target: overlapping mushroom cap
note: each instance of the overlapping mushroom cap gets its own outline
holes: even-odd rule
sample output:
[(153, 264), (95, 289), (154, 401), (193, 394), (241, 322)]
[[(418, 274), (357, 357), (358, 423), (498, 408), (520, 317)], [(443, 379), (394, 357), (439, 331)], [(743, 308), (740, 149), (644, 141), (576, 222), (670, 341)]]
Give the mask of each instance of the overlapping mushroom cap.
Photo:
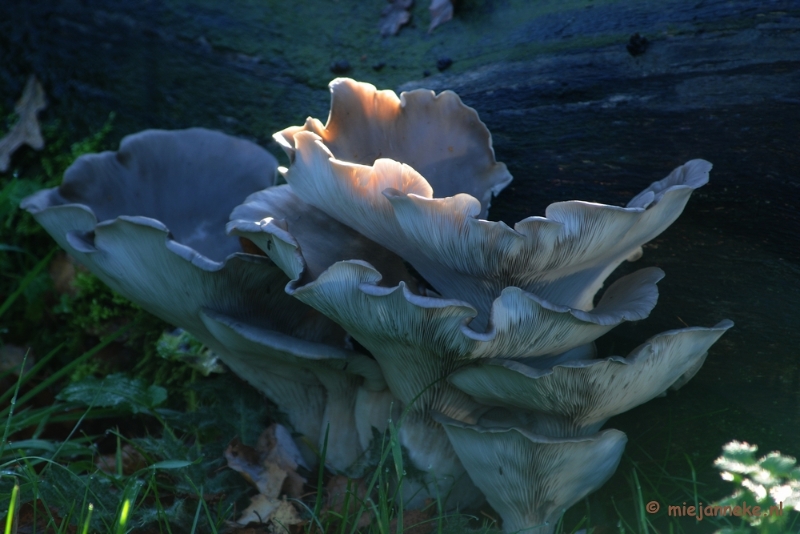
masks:
[(298, 145), (301, 138), (318, 139), (336, 160), (343, 163), (368, 166), (383, 158), (405, 163), (427, 178), (428, 184), (439, 198), (462, 193), (472, 195), (481, 202), (481, 216), (486, 216), (492, 196), (497, 194), (511, 182), (512, 178), (505, 165), (496, 161), (489, 131), (480, 120), (475, 110), (463, 104), (458, 96), (450, 90), (437, 94), (428, 90), (416, 90), (403, 93), (399, 96), (388, 90), (379, 91), (372, 85), (340, 77), (331, 82), (331, 109), (326, 125), (314, 118), (308, 118), (304, 126), (287, 128), (275, 134), (274, 138), (288, 154), (293, 165), (298, 151), (304, 151)]
[[(273, 158), (254, 144), (205, 130), (149, 131), (125, 139), (118, 152), (81, 158), (67, 173), (63, 186), (31, 196), (23, 204), (59, 243), (113, 288), (164, 319), (188, 330), (217, 351), (234, 370), (262, 390), (286, 412), (295, 429), (319, 443), (323, 427), (330, 426), (328, 465), (346, 470), (366, 447), (374, 426), (381, 427), (402, 402), (408, 411), (399, 435), (416, 467), (426, 472), (426, 495), (452, 498), (446, 506), (465, 506), (478, 496), (465, 473), (480, 487), (503, 517), (506, 531), (552, 524), (563, 509), (603, 483), (615, 469), (625, 441), (624, 434), (611, 430), (593, 435), (607, 419), (685, 381), (698, 370), (708, 349), (732, 324), (726, 320), (711, 328), (691, 328), (657, 335), (625, 358), (595, 359), (593, 341), (621, 322), (646, 318), (656, 303), (661, 270), (648, 267), (618, 279), (594, 299), (620, 262), (641, 256), (641, 246), (667, 228), (681, 213), (692, 191), (708, 182), (709, 162), (692, 160), (638, 194), (625, 208), (578, 201), (552, 203), (543, 217), (529, 217), (513, 226), (484, 220), (492, 197), (512, 180), (504, 165), (495, 161), (490, 134), (475, 112), (451, 92), (414, 91), (399, 95), (341, 78), (331, 84), (332, 106), (327, 125), (314, 119), (274, 135), (291, 160), (290, 168), (281, 170), (289, 184), (272, 187)], [(231, 209), (227, 232), (253, 241), (268, 257), (243, 253), (236, 238), (221, 232)], [(345, 331), (372, 355), (348, 351)], [(585, 459), (595, 454), (600, 468)]]
[(588, 437), (572, 438), (551, 438), (535, 434), (523, 429), (488, 429), (437, 416), (444, 427), (459, 457), (475, 482), (486, 496), (489, 503), (502, 517), (504, 533), (529, 532), (539, 534), (549, 534), (555, 531), (556, 523), (565, 510), (604, 484), (616, 470), (627, 440), (624, 433), (611, 429)]
[[(315, 342), (341, 338), (341, 330), (318, 314), (282, 295), (281, 286), (286, 278), (267, 258), (242, 253), (240, 242), (224, 233), (224, 220), (242, 197), (273, 184), (276, 162), (271, 155), (253, 143), (201, 128), (182, 131), (147, 131), (124, 138), (118, 151), (82, 156), (67, 171), (60, 187), (38, 192), (24, 200), (21, 206), (32, 213), (62, 247), (93, 271), (112, 288), (171, 323), (182, 326), (207, 342), (211, 340), (201, 317), (204, 309), (241, 318), (252, 318), (259, 326), (291, 335), (296, 333)], [(287, 306), (285, 314), (269, 317), (258, 313), (261, 306)], [(242, 291), (229, 290), (243, 283)]]
[(317, 135), (298, 131), (294, 136), (294, 162), (284, 176), (294, 192), (303, 200), (404, 258), (442, 295), (468, 302), (478, 311), (473, 329), (480, 331), (486, 327), (494, 299), (507, 287), (517, 287), (555, 304), (581, 310), (591, 309), (593, 298), (611, 272), (624, 260), (637, 255), (641, 246), (658, 235), (679, 216), (693, 190), (707, 182), (710, 164), (700, 160), (689, 162), (633, 199), (626, 208), (576, 201), (561, 202), (549, 206), (545, 217), (529, 217), (510, 228), (502, 222), (490, 222), (478, 218), (484, 208), (475, 198), (464, 193), (445, 198), (433, 198), (434, 187), (412, 167), (397, 161), (382, 159), (369, 166), (338, 160)]
[(732, 321), (723, 321), (711, 328), (694, 327), (665, 332), (655, 336), (637, 348), (626, 358), (615, 356), (603, 359), (576, 360), (545, 368), (536, 368), (522, 362), (509, 359), (484, 360), (473, 366), (465, 366), (448, 376), (449, 382), (482, 404), (527, 412), (536, 415), (529, 418), (527, 428), (534, 432), (557, 437), (585, 436), (597, 432), (608, 419), (646, 402), (664, 392), (684, 375), (693, 371), (699, 362), (703, 361), (708, 350), (732, 325)]
[[(655, 304), (661, 271), (650, 267), (621, 278), (607, 288), (596, 305), (593, 300), (612, 271), (624, 260), (638, 258), (643, 244), (657, 236), (680, 215), (692, 191), (708, 182), (709, 162), (692, 160), (638, 194), (625, 208), (578, 201), (560, 202), (549, 206), (544, 217), (530, 217), (513, 226), (484, 220), (491, 194), (507, 183), (505, 168), (494, 162), (489, 133), (452, 95), (417, 91), (399, 96), (345, 79), (332, 82), (332, 109), (327, 125), (310, 118), (303, 127), (290, 128), (274, 135), (291, 159), (290, 169), (282, 169), (291, 194), (307, 206), (288, 217), (273, 207), (259, 210), (260, 221), (234, 216), (227, 229), (257, 243), (292, 280), (286, 291), (336, 321), (375, 356), (394, 395), (412, 410), (414, 424), (403, 436), (407, 447), (421, 451), (414, 460), (421, 469), (446, 463), (453, 452), (436, 438), (435, 424), (426, 440), (420, 436), (421, 423), (432, 411), (467, 425), (490, 423), (496, 427), (525, 421), (569, 435), (592, 433), (610, 416), (651, 398), (697, 369), (705, 351), (730, 325), (724, 322), (712, 329), (690, 329), (676, 338), (703, 338), (661, 350), (662, 342), (653, 340), (630, 359), (629, 383), (648, 375), (650, 383), (632, 388), (633, 395), (609, 395), (609, 386), (593, 388), (619, 359), (590, 362), (592, 341), (623, 321), (645, 319)], [(574, 404), (604, 395), (602, 415), (578, 413), (567, 399), (564, 406), (519, 406), (506, 399), (512, 387), (482, 395), (463, 384), (505, 379), (502, 373), (519, 366), (530, 371), (521, 375), (517, 395), (534, 375), (563, 374), (555, 362), (593, 375), (563, 388), (579, 388)], [(354, 232), (343, 255), (330, 223), (315, 240), (308, 237), (308, 222), (321, 212)], [(277, 202), (277, 189), (259, 193), (259, 209)], [(501, 405), (519, 412), (493, 421), (490, 406)], [(392, 253), (414, 268), (403, 271)], [(475, 154), (475, 163), (463, 164), (468, 154)], [(463, 139), (481, 139), (480, 148)], [(418, 287), (412, 273), (425, 279)], [(467, 131), (478, 124), (477, 133)]]
[[(435, 96), (429, 91), (415, 91), (399, 96), (342, 78), (331, 83), (332, 107), (327, 126), (309, 118), (304, 126), (286, 129), (275, 136), (290, 157), (291, 167), (283, 172), (292, 192), (271, 189), (258, 194), (260, 220), (243, 219), (235, 212), (228, 231), (254, 240), (293, 280), (286, 290), (339, 323), (374, 355), (384, 370), (393, 393), (405, 404), (468, 360), (479, 358), (525, 358), (554, 355), (590, 342), (624, 320), (644, 319), (656, 303), (659, 269), (645, 269), (616, 281), (593, 308), (592, 299), (611, 271), (679, 216), (692, 190), (706, 182), (710, 164), (699, 160), (688, 163), (632, 200), (627, 209), (575, 201), (550, 205), (547, 218), (531, 217), (512, 228), (476, 218), (485, 212), (492, 192), (509, 181), (504, 166), (494, 162), (490, 136), (475, 114), (450, 92)], [(326, 252), (323, 245), (336, 239), (308, 238), (308, 220), (320, 211), (356, 233), (347, 240), (370, 250), (359, 256)], [(419, 403), (421, 410), (434, 409), (451, 416), (473, 410), (446, 384), (438, 384)], [(399, 266), (381, 246), (407, 261), (443, 298), (427, 298), (393, 268), (371, 261), (375, 256)], [(279, 195), (298, 197), (304, 204), (290, 217), (277, 208)], [(433, 198), (437, 191), (457, 194), (444, 198)], [(463, 160), (473, 153), (476, 160), (469, 165)], [(333, 235), (328, 224), (319, 234)], [(459, 187), (476, 196), (458, 192)]]
[[(360, 381), (343, 375), (344, 368), (359, 368), (370, 390), (379, 391), (385, 388), (379, 368), (371, 360), (345, 349), (345, 333), (337, 324), (283, 292), (289, 278), (265, 256), (243, 253), (239, 240), (224, 233), (231, 210), (251, 193), (273, 186), (277, 163), (273, 156), (253, 143), (209, 130), (196, 128), (182, 131), (147, 131), (124, 138), (118, 151), (82, 156), (67, 170), (61, 187), (41, 191), (24, 200), (21, 206), (31, 212), (60, 245), (115, 290), (166, 321), (183, 328), (217, 351), (231, 369), (263, 392), (285, 412), (295, 429), (316, 444), (332, 409), (336, 409), (318, 376), (334, 377), (349, 384), (344, 404), (353, 404)], [(351, 432), (350, 440), (359, 444), (353, 420), (349, 425), (336, 423), (334, 431)], [(359, 449), (351, 447), (345, 465)], [(336, 448), (331, 447), (333, 462), (338, 466)]]

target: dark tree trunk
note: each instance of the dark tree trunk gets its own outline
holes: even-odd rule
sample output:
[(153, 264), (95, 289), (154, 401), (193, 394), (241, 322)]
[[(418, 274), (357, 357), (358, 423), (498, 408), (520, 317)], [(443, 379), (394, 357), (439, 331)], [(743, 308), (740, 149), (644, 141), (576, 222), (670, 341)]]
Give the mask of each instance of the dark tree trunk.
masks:
[[(377, 27), (382, 1), (194, 0), (13, 0), (0, 3), (0, 87), (5, 108), (10, 109), (30, 72), (42, 78), (52, 104), (49, 112), (78, 127), (98, 127), (112, 110), (117, 114), (115, 134), (119, 136), (141, 129), (206, 126), (253, 138), (272, 148), (270, 134), (311, 116), (326, 117), (331, 62), (349, 62), (348, 75), (384, 88), (452, 89), (477, 110), (492, 132), (498, 159), (506, 162), (516, 180), (495, 202), (490, 216), (512, 224), (528, 215), (542, 215), (548, 202), (572, 199), (624, 204), (639, 191), (689, 159), (704, 158), (715, 164), (710, 183), (695, 194), (681, 220), (645, 249), (644, 259), (630, 266), (659, 265), (666, 271), (660, 303), (650, 320), (618, 329), (602, 347), (622, 355), (653, 333), (687, 324), (709, 326), (727, 316), (737, 325), (714, 347), (703, 370), (685, 389), (665, 400), (657, 400), (611, 422), (657, 458), (670, 439), (679, 450), (700, 451), (705, 467), (729, 438), (747, 439), (797, 455), (800, 441), (800, 327), (800, 3), (796, 0), (563, 0), (462, 0), (454, 20), (427, 34), (426, 2), (416, 2), (413, 25), (391, 38), (380, 38)], [(682, 454), (676, 454), (675, 477), (686, 471)], [(437, 73), (437, 60), (454, 61), (444, 73)], [(648, 46), (630, 38), (635, 32), (647, 39)]]

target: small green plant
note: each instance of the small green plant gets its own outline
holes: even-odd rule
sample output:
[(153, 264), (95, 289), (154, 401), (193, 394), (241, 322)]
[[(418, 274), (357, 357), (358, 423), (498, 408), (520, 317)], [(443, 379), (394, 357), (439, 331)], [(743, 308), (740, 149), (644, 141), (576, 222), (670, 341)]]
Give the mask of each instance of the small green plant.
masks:
[(197, 371), (204, 376), (208, 376), (213, 373), (224, 373), (224, 368), (216, 354), (183, 329), (176, 329), (171, 332), (164, 332), (156, 343), (156, 351), (159, 356), (170, 361), (180, 362)]
[(800, 504), (800, 467), (796, 466), (796, 459), (773, 452), (758, 459), (756, 457), (757, 446), (742, 442), (732, 441), (724, 446), (723, 455), (716, 460), (715, 466), (722, 471), (721, 475), (724, 480), (732, 482), (737, 486), (734, 493), (714, 504), (723, 508), (726, 513), (730, 509), (730, 515), (742, 518), (739, 526), (720, 529), (716, 534), (784, 534), (798, 531)]
[(113, 115), (94, 133), (80, 138), (70, 129), (56, 119), (41, 126), (46, 146), (39, 152), (24, 148), (14, 155), (9, 171), (0, 175), (0, 273), (0, 298), (6, 301), (9, 307), (0, 328), (0, 343), (31, 344), (37, 352), (44, 352), (64, 341), (69, 341), (69, 356), (76, 357), (86, 349), (71, 329), (61, 329), (61, 319), (53, 309), (59, 298), (52, 281), (50, 272), (55, 244), (27, 212), (19, 209), (19, 203), (25, 197), (42, 188), (57, 185), (68, 167), (79, 156), (105, 148), (106, 139), (112, 127), (113, 119)]
[[(13, 390), (0, 398), (0, 417), (3, 421), (0, 449), (0, 518), (7, 512), (8, 526), (19, 520), (21, 504), (28, 512), (25, 520), (34, 532), (68, 532), (71, 525), (95, 533), (128, 532), (130, 528), (156, 527), (166, 532), (217, 532), (226, 520), (232, 518), (237, 502), (245, 498), (250, 488), (241, 476), (226, 468), (222, 452), (230, 436), (242, 430), (240, 435), (252, 442), (258, 429), (263, 427), (267, 414), (266, 410), (236, 409), (254, 405), (258, 398), (245, 388), (235, 388), (227, 375), (216, 379), (226, 383), (196, 385), (198, 404), (196, 412), (184, 413), (164, 408), (168, 394), (166, 389), (118, 373), (101, 378), (90, 376), (64, 386), (51, 406), (37, 407), (34, 402), (38, 393), (55, 385), (82, 362), (79, 357), (55, 376), (42, 377), (37, 374), (47, 362), (45, 358), (28, 372), (20, 375)], [(129, 437), (114, 429), (105, 432), (117, 443), (111, 454), (100, 454), (96, 444), (108, 438), (83, 433), (84, 424), (97, 417), (127, 428), (141, 423), (152, 429), (143, 437)], [(73, 427), (65, 438), (58, 440), (46, 438), (48, 430), (66, 423)], [(103, 340), (99, 350), (124, 332), (119, 332)], [(227, 397), (215, 395), (218, 388), (230, 392)], [(87, 353), (82, 359), (92, 358), (92, 353)], [(198, 517), (200, 508), (207, 512)]]
[[(166, 362), (156, 354), (155, 343), (167, 325), (111, 290), (94, 276), (73, 263), (60, 253), (50, 237), (19, 204), (23, 198), (42, 188), (58, 185), (67, 169), (79, 156), (108, 149), (114, 117), (113, 112), (104, 124), (88, 135), (80, 135), (70, 126), (57, 119), (47, 121), (41, 127), (46, 146), (40, 151), (24, 148), (15, 153), (8, 172), (0, 174), (0, 292), (2, 322), (0, 326), (0, 345), (7, 344), (30, 347), (31, 361), (63, 343), (53, 365), (64, 365), (88, 351), (101, 339), (127, 324), (134, 323), (134, 327), (118, 341), (138, 353), (135, 360), (122, 363), (94, 358), (74, 369), (71, 380), (79, 380), (92, 374), (107, 374), (136, 366), (134, 374), (159, 385), (174, 384), (182, 386), (193, 380), (192, 370), (178, 363)], [(179, 403), (184, 395), (173, 395), (170, 401)], [(15, 121), (9, 115), (5, 121), (7, 127)], [(4, 131), (0, 123), (0, 137)]]

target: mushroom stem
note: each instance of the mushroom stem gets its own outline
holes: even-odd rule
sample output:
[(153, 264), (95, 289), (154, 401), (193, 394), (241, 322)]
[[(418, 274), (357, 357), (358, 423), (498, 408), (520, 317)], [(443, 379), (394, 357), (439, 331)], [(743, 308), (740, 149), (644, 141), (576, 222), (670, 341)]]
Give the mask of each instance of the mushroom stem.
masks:
[(326, 407), (326, 394), (323, 385), (291, 380), (292, 376), (300, 376), (299, 369), (293, 365), (284, 363), (265, 357), (254, 357), (243, 351), (235, 351), (207, 333), (198, 331), (193, 333), (195, 337), (219, 355), (221, 360), (238, 376), (255, 388), (269, 400), (276, 405), (279, 411), (286, 416), (286, 422), (295, 433), (302, 435), (305, 439), (295, 440), (306, 463), (312, 470), (318, 463), (317, 454), (312, 447), (319, 443), (323, 417)]
[(464, 467), (456, 454), (444, 429), (428, 416), (415, 412), (409, 412), (400, 423), (399, 434), (401, 444), (407, 449), (409, 458), (414, 469), (422, 472), (420, 476), (411, 476), (403, 481), (403, 498), (410, 509), (421, 508), (429, 498), (441, 500), (443, 509), (465, 509), (479, 507), (484, 501), (484, 497), (467, 474)]
[(361, 447), (365, 451), (369, 448), (373, 435), (373, 429), (382, 434), (386, 431), (389, 422), (398, 417), (400, 412), (401, 404), (387, 388), (380, 391), (372, 391), (360, 386), (356, 394), (355, 415), (355, 421)]
[(327, 391), (327, 400), (322, 420), (320, 436), (320, 452), (327, 433), (327, 445), (325, 449), (325, 465), (334, 471), (349, 474), (348, 469), (356, 462), (363, 452), (360, 442), (356, 424), (355, 411), (357, 392), (361, 378), (357, 376), (330, 369), (324, 369), (315, 373)]

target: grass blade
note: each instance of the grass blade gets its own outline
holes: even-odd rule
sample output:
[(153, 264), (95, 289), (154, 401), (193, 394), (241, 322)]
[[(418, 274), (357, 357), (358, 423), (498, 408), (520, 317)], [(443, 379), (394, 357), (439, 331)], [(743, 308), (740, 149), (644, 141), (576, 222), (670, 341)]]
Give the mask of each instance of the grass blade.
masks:
[[(17, 398), (23, 377), (25, 373), (21, 370), (19, 377), (16, 384), (11, 402), (8, 409), (8, 415), (3, 434), (2, 441), (0, 441), (0, 459), (3, 455), (8, 438), (11, 426), (11, 421), (15, 407), (17, 402)], [(23, 359), (21, 369), (23, 369), (27, 359), (27, 352)]]
[(20, 488), (18, 483), (16, 483), (12, 491), (8, 514), (6, 521), (5, 534), (13, 534), (16, 530), (16, 522), (17, 502)]
[(130, 499), (126, 498), (123, 503), (119, 518), (118, 525), (116, 530), (116, 534), (125, 534), (126, 529), (125, 529), (127, 522), (131, 504)]
[[(24, 403), (34, 397), (43, 390), (49, 387), (83, 363), (123, 334), (130, 330), (133, 326), (132, 322), (107, 336), (97, 345), (56, 372), (51, 375), (23, 396), (18, 403)], [(6, 416), (8, 412), (8, 407), (0, 412), (0, 417)]]
[(398, 509), (396, 519), (396, 530), (397, 534), (403, 533), (403, 495), (402, 488), (404, 480), (404, 472), (401, 445), (397, 429), (391, 419), (389, 419), (390, 445), (392, 452), (398, 484), (395, 494)]
[(324, 472), (324, 468), (327, 451), (328, 440), (330, 425), (327, 424), (321, 454), (317, 486), (317, 492), (313, 516), (318, 518), (322, 507)]
[(203, 499), (203, 489), (201, 486), (199, 498), (191, 530), (191, 534), (195, 534), (197, 531), (197, 527), (202, 507)]
[(644, 496), (643, 498), (641, 485), (638, 478), (636, 469), (635, 467), (632, 471), (635, 494), (637, 513), (637, 520), (640, 534), (641, 533), (649, 534), (648, 521), (645, 512)]
[(28, 272), (21, 282), (18, 288), (14, 292), (9, 295), (0, 307), (0, 317), (11, 307), (18, 297), (22, 294), (38, 275), (49, 263), (52, 257), (58, 249), (54, 248)]
[(82, 529), (81, 534), (88, 534), (91, 521), (91, 519), (94, 508), (93, 504), (89, 503), (88, 508), (87, 516), (86, 518)]
[[(36, 363), (33, 368), (26, 372), (20, 372), (20, 379), (22, 379), (21, 385), (25, 384), (29, 379), (35, 377), (38, 373), (58, 352), (64, 346), (63, 342), (50, 352), (43, 358)], [(7, 401), (14, 391), (10, 390), (0, 395), (0, 405)], [(24, 370), (24, 367), (20, 368)]]

